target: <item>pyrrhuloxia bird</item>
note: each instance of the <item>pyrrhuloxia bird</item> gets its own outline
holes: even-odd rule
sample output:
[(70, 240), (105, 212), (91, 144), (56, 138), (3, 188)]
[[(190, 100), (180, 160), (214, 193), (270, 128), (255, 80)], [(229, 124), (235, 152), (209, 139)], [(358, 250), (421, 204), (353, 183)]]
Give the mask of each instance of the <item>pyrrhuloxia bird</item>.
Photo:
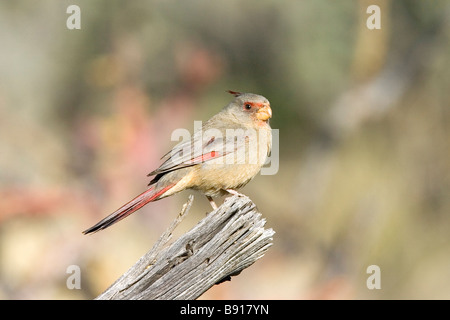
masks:
[(239, 194), (236, 190), (249, 182), (260, 170), (270, 152), (272, 136), (269, 120), (273, 114), (268, 100), (263, 96), (250, 93), (243, 93), (228, 91), (236, 97), (217, 114), (204, 123), (200, 130), (194, 133), (188, 141), (182, 141), (163, 157), (164, 161), (160, 167), (152, 172), (147, 176), (155, 176), (150, 182), (147, 190), (87, 230), (83, 231), (84, 234), (92, 233), (106, 228), (126, 217), (150, 202), (167, 197), (186, 189), (193, 189), (204, 193), (214, 209), (218, 209), (212, 197), (228, 193)]

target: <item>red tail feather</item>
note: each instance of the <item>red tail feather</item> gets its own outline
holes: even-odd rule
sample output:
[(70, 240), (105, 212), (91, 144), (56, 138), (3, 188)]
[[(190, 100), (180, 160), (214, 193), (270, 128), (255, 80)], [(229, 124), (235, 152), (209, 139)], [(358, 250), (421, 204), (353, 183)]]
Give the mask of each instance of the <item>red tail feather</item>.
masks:
[(154, 187), (150, 188), (132, 200), (121, 207), (111, 214), (83, 232), (85, 234), (93, 233), (106, 228), (119, 221), (125, 218), (131, 214), (144, 206), (148, 203), (152, 201), (158, 200), (158, 196), (159, 197), (176, 184), (172, 184), (154, 193)]

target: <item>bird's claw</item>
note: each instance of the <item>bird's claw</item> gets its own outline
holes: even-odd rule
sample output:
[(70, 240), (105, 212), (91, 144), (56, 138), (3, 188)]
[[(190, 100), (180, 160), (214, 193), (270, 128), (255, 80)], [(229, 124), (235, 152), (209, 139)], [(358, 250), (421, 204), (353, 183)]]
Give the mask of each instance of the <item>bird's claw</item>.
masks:
[(235, 190), (231, 189), (226, 189), (227, 192), (233, 195), (235, 195), (239, 197), (247, 197), (244, 194), (240, 193)]

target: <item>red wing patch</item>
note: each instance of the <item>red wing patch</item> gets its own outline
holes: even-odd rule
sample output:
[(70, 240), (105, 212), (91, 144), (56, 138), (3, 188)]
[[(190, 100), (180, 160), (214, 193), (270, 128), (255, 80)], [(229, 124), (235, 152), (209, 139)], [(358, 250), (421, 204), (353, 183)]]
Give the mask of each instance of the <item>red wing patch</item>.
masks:
[(204, 162), (208, 160), (213, 159), (220, 156), (219, 152), (215, 151), (211, 151), (211, 152), (204, 154), (194, 158), (187, 162), (188, 163), (199, 163)]

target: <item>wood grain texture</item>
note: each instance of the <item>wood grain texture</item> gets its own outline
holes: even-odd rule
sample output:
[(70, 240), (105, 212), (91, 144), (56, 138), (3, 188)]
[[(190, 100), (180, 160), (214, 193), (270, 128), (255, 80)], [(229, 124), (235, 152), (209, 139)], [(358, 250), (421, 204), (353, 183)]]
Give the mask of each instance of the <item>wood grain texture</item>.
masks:
[(274, 231), (264, 228), (265, 220), (261, 216), (253, 202), (247, 196), (235, 196), (227, 198), (219, 208), (211, 212), (189, 231), (172, 243), (168, 244), (173, 231), (189, 211), (194, 197), (190, 196), (179, 215), (168, 229), (159, 239), (152, 249), (143, 256), (124, 274), (96, 299), (173, 299), (190, 300), (195, 299), (217, 283), (227, 280), (236, 275), (262, 257), (272, 244)]

